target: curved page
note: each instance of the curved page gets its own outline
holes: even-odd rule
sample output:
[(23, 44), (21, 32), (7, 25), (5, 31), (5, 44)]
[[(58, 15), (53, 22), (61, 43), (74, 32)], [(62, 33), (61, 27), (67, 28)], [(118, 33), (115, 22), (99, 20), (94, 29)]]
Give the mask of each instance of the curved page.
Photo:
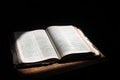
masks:
[(37, 62), (45, 60), (52, 58), (58, 58), (58, 57), (48, 37), (45, 31), (46, 30), (33, 30), (35, 31), (20, 32), (16, 32), (15, 35), (16, 42), (17, 52), (18, 52), (17, 54), (21, 63), (28, 63)]
[(76, 30), (76, 28), (70, 25), (71, 26), (52, 26), (47, 28), (48, 31), (57, 49), (61, 55), (62, 57), (70, 54), (86, 53), (92, 52), (91, 51), (91, 49), (90, 48), (80, 36)]

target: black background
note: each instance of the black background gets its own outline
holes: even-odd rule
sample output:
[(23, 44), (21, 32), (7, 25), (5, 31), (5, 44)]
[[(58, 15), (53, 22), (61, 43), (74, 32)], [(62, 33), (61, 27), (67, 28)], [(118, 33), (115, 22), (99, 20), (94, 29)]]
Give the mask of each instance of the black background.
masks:
[(118, 58), (118, 53), (119, 55), (118, 48), (118, 41), (119, 36), (118, 35), (118, 30), (120, 30), (116, 28), (120, 26), (119, 22), (119, 18), (118, 7), (117, 2), (99, 2), (94, 0), (90, 1), (78, 1), (80, 2), (70, 1), (66, 2), (62, 1), (58, 1), (50, 2), (48, 1), (42, 2), (34, 0), (35, 1), (21, 1), (13, 2), (15, 1), (3, 2), (6, 3), (2, 6), (1, 17), (1, 23), (2, 21), (0, 32), (1, 37), (0, 42), (0, 48), (1, 52), (0, 59), (1, 63), (0, 68), (0, 78), (2, 78), (5, 80), (8, 78), (11, 79), (22, 79), (17, 73), (13, 67), (12, 60), (12, 56), (10, 51), (9, 42), (9, 34), (14, 31), (29, 30), (31, 30), (41, 28), (45, 28), (52, 25), (73, 25), (78, 27), (82, 29), (83, 31), (98, 48), (106, 57), (107, 59), (105, 62), (90, 66), (84, 68), (69, 72), (59, 75), (53, 77), (47, 78), (45, 79), (55, 79), (59, 80), (64, 79), (96, 79), (106, 79), (113, 78), (113, 79), (117, 78), (117, 74), (116, 74), (118, 70), (117, 68), (118, 62), (117, 64)]

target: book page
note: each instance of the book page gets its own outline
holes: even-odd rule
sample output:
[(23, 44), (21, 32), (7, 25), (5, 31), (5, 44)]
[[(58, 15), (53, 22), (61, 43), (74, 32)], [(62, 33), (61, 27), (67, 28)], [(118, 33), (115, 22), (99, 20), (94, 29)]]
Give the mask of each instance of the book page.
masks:
[(52, 26), (47, 28), (48, 31), (51, 36), (52, 40), (53, 40), (56, 47), (60, 53), (62, 57), (70, 54), (84, 53), (88, 53), (92, 51), (91, 50), (90, 48), (85, 42), (82, 38), (83, 37), (80, 37), (78, 33), (73, 26), (69, 25), (71, 26)]
[(28, 63), (37, 62), (53, 58), (58, 58), (58, 57), (48, 37), (45, 31), (46, 30), (33, 30), (35, 31), (20, 32), (15, 32), (16, 45), (18, 53), (17, 55), (18, 55), (20, 60), (21, 60), (22, 63)]

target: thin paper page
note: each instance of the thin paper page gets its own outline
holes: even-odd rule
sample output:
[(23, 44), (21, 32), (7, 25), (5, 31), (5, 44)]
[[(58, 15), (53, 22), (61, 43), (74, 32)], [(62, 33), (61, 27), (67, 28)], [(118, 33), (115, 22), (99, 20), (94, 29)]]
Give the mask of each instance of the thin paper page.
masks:
[(82, 53), (91, 52), (91, 49), (89, 47), (83, 40), (76, 31), (74, 27), (72, 26), (52, 26), (48, 28), (49, 33), (51, 36), (57, 48), (61, 55), (62, 56), (64, 56), (73, 53), (71, 54)]
[(54, 48), (52, 45), (52, 43), (51, 43), (47, 34), (45, 31), (46, 30), (36, 30), (34, 31), (33, 32), (35, 37), (40, 50), (41, 50), (42, 53), (41, 53), (43, 57), (43, 59), (55, 58), (59, 58), (58, 57)]
[[(57, 58), (56, 51), (55, 53), (54, 49), (50, 43), (50, 42), (45, 31), (43, 30), (39, 30), (41, 31), (35, 31), (21, 32), (17, 32), (16, 31), (15, 36), (17, 40), (16, 43), (18, 51), (19, 52), (18, 55), (22, 62), (27, 63), (36, 62), (51, 58)], [(17, 39), (17, 38), (19, 35), (20, 37)]]

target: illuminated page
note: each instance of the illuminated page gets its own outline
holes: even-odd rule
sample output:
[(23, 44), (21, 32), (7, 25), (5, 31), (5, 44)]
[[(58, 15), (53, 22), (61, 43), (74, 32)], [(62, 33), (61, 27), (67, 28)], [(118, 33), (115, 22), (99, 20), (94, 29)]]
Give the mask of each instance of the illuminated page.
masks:
[(78, 33), (75, 28), (76, 27), (74, 27), (70, 25), (71, 26), (52, 26), (47, 28), (48, 31), (51, 36), (52, 39), (57, 49), (62, 57), (70, 54), (87, 53), (91, 52), (91, 49), (90, 48), (82, 38), (83, 37), (80, 37)]
[(58, 58), (58, 57), (48, 37), (45, 31), (46, 30), (33, 30), (35, 31), (21, 32), (16, 32), (15, 34), (16, 42), (17, 50), (19, 58), (22, 63), (28, 63), (37, 62), (53, 58)]

